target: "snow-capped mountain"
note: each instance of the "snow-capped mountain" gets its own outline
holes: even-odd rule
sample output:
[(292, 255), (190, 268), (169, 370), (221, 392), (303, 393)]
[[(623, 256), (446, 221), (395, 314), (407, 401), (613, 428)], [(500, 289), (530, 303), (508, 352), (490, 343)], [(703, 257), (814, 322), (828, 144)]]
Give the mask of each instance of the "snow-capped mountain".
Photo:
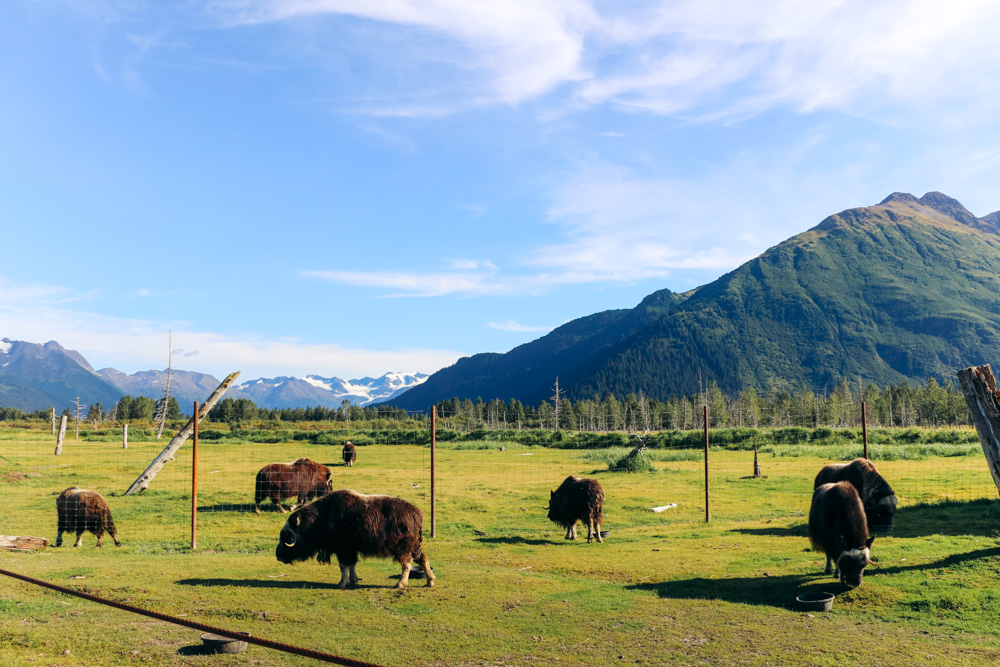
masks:
[[(163, 396), (167, 374), (165, 370), (151, 370), (128, 374), (109, 367), (96, 372), (79, 352), (65, 349), (54, 340), (43, 345), (1, 338), (0, 343), (0, 407), (15, 407), (29, 411), (55, 406), (60, 412), (78, 397), (84, 406), (101, 401), (107, 410), (124, 394), (159, 398)], [(225, 395), (230, 398), (250, 398), (257, 406), (269, 408), (339, 407), (345, 399), (354, 405), (370, 405), (391, 399), (426, 380), (427, 374), (390, 372), (378, 378), (343, 379), (321, 376), (262, 378), (232, 387)], [(204, 401), (221, 382), (210, 374), (173, 369), (171, 375), (171, 394), (186, 408), (195, 400)]]
[(237, 385), (234, 389), (240, 395), (252, 399), (257, 406), (273, 408), (309, 407), (319, 405), (326, 407), (339, 407), (344, 400), (348, 400), (351, 404), (364, 406), (390, 400), (404, 391), (425, 381), (428, 375), (423, 373), (412, 374), (393, 372), (377, 378), (368, 377), (346, 380), (334, 377), (327, 378), (317, 375), (308, 375), (303, 378), (288, 377), (262, 378)]

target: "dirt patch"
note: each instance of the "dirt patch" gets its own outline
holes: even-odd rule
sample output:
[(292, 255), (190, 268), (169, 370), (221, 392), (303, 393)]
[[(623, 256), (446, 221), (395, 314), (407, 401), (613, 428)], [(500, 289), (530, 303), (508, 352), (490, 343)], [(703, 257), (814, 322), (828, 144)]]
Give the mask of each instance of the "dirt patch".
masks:
[(0, 474), (0, 481), (5, 482), (13, 482), (26, 480), (28, 478), (25, 474), (18, 472), (12, 472)]

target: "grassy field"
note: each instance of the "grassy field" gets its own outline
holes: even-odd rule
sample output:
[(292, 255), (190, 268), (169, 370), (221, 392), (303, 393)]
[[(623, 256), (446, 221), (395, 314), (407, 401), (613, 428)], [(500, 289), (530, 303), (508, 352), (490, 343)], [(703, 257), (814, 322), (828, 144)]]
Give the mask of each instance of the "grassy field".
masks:
[[(127, 451), (112, 442), (68, 442), (61, 457), (53, 457), (51, 437), (36, 433), (4, 431), (0, 434), (0, 534), (55, 537), (55, 495), (70, 484), (100, 490), (111, 506), (124, 546), (96, 549), (90, 533), (79, 550), (66, 546), (35, 553), (0, 552), (0, 567), (126, 603), (299, 646), (384, 665), (664, 664), (831, 665), (850, 660), (877, 665), (980, 664), (1000, 658), (995, 622), (1000, 608), (1000, 503), (981, 454), (897, 456), (878, 464), (902, 501), (893, 535), (876, 539), (873, 551), (878, 558), (859, 590), (847, 591), (822, 572), (823, 556), (809, 551), (804, 529), (813, 475), (828, 460), (810, 447), (787, 457), (776, 451), (760, 455), (765, 478), (752, 479), (752, 452), (711, 452), (712, 522), (705, 524), (703, 462), (689, 453), (651, 452), (655, 473), (608, 473), (609, 453), (489, 445), (441, 450), (438, 456), (437, 537), (430, 540), (428, 447), (362, 446), (355, 468), (335, 467), (334, 486), (403, 496), (425, 510), (425, 547), (439, 580), (434, 588), (393, 589), (399, 566), (384, 560), (359, 562), (360, 588), (340, 592), (337, 568), (312, 562), (286, 567), (273, 557), (284, 516), (267, 504), (261, 516), (252, 513), (253, 476), (262, 464), (305, 456), (333, 465), (340, 447), (308, 444), (202, 443), (199, 450), (198, 550), (190, 550), (191, 456), (187, 445), (141, 496), (121, 495), (165, 443), (133, 442)], [(0, 577), (0, 664), (291, 665), (310, 661), (253, 645), (241, 656), (203, 656), (197, 632)], [(571, 472), (599, 478), (608, 495), (605, 526), (612, 533), (603, 545), (569, 541), (544, 515), (549, 491)], [(794, 610), (795, 595), (822, 589), (839, 594), (832, 613), (808, 615)], [(669, 503), (678, 507), (656, 514), (649, 508)]]

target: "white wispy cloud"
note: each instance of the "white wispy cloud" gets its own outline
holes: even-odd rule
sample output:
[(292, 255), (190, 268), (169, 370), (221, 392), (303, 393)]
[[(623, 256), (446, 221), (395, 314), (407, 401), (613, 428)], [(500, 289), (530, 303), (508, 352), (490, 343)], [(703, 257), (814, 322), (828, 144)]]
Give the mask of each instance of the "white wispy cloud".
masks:
[(242, 370), (244, 380), (265, 376), (316, 374), (357, 377), (393, 371), (433, 372), (452, 363), (463, 354), (457, 351), (406, 347), (379, 350), (282, 338), (272, 339), (253, 334), (231, 334), (199, 330), (189, 322), (156, 322), (149, 320), (117, 317), (65, 307), (66, 297), (72, 291), (56, 286), (21, 286), (0, 280), (0, 337), (39, 343), (55, 339), (65, 347), (79, 351), (97, 368), (112, 366), (126, 372), (165, 367), (168, 329), (172, 331), (172, 338), (176, 356), (192, 360), (195, 365), (184, 369), (221, 375), (237, 370)]
[(859, 0), (776, 0), (765, 6), (730, 0), (666, 0), (643, 3), (593, 3), (580, 0), (481, 2), (474, 0), (218, 0), (210, 5), (213, 13), (229, 26), (281, 22), (294, 25), (294, 19), (342, 15), (368, 19), (379, 25), (427, 30), (427, 39), (447, 39), (454, 47), (450, 56), (421, 50), (408, 55), (438, 65), (443, 61), (457, 71), (479, 73), (483, 86), (465, 86), (464, 102), (456, 98), (428, 105), (417, 101), (368, 107), (373, 114), (410, 116), (434, 115), (496, 103), (515, 104), (550, 93), (565, 85), (578, 105), (613, 104), (629, 109), (665, 114), (698, 114), (708, 118), (753, 114), (782, 105), (804, 112), (827, 109), (889, 113), (893, 101), (926, 108), (953, 105), (994, 109), (1000, 99), (1000, 82), (992, 73), (1000, 48), (992, 33), (1000, 18), (1000, 5), (984, 0), (957, 0), (945, 11), (933, 0), (898, 0), (876, 3)]
[(475, 67), (489, 75), (496, 100), (511, 104), (545, 93), (562, 82), (581, 79), (584, 75), (581, 65), (584, 34), (596, 19), (593, 9), (583, 0), (558, 0), (542, 3), (529, 0), (508, 0), (499, 3), (456, 0), (218, 0), (212, 8), (226, 20), (238, 24), (253, 24), (329, 15), (348, 15), (385, 23), (419, 28), (450, 39), (462, 47), (453, 64), (461, 68)]
[(487, 327), (503, 331), (523, 333), (528, 333), (547, 332), (551, 331), (556, 327), (548, 326), (538, 326), (522, 324), (511, 320), (504, 322), (488, 322)]

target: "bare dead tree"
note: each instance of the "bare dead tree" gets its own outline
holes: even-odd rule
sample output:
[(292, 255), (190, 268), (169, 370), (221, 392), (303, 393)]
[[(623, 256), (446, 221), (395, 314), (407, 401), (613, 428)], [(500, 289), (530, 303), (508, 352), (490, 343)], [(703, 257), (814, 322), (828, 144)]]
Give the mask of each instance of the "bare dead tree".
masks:
[(559, 430), (561, 405), (560, 404), (561, 396), (558, 375), (555, 380), (553, 397), (551, 397), (554, 402), (555, 409), (554, 410), (554, 429)]
[(172, 331), (168, 331), (168, 359), (167, 374), (164, 394), (158, 409), (158, 428), (156, 438), (160, 439), (165, 426), (166, 419), (169, 409), (170, 389), (172, 369)]
[(78, 395), (75, 401), (75, 439), (79, 440), (80, 423), (81, 415), (81, 408), (80, 399)]

